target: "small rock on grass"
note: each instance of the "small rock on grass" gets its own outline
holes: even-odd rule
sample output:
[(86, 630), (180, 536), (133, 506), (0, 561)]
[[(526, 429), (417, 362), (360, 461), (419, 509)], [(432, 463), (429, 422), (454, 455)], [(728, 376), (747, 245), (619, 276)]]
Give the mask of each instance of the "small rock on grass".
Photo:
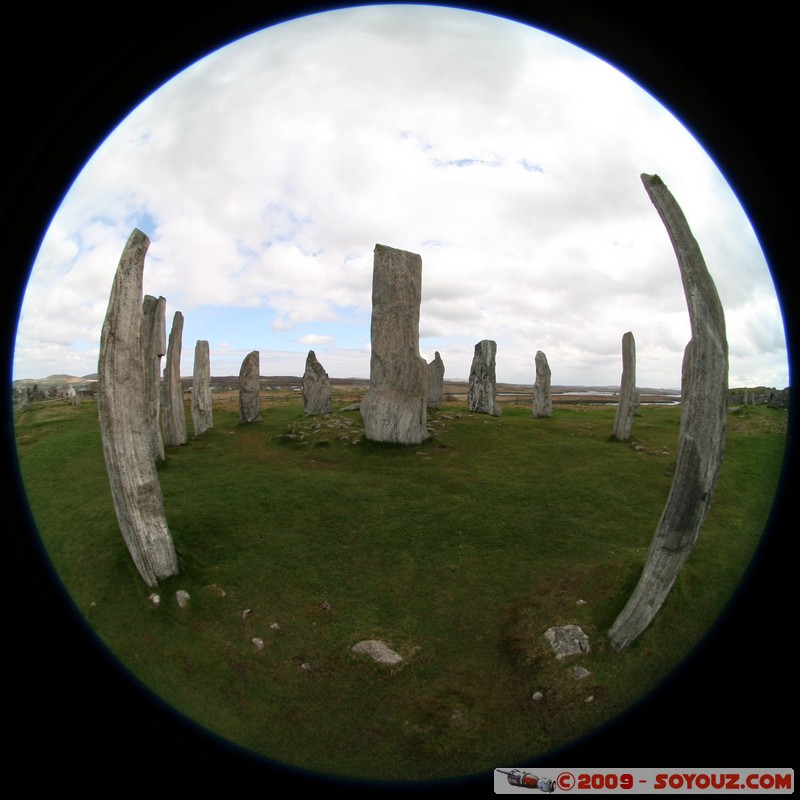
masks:
[(403, 660), (399, 654), (389, 648), (386, 643), (378, 640), (365, 640), (353, 645), (351, 650), (356, 653), (365, 654), (371, 656), (376, 662), (386, 664), (396, 664)]

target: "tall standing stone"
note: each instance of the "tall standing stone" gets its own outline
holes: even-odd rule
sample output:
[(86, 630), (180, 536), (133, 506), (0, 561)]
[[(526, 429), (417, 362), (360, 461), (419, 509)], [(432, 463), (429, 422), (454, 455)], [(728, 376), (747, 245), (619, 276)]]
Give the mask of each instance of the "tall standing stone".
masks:
[(249, 353), (244, 359), (240, 369), (239, 378), (239, 407), (241, 423), (250, 423), (261, 419), (259, 406), (260, 396), (260, 352), (256, 350)]
[(304, 374), (302, 380), (302, 391), (304, 399), (304, 414), (307, 416), (331, 413), (331, 388), (329, 376), (317, 359), (314, 351), (310, 350), (307, 356)]
[(502, 416), (502, 411), (496, 401), (496, 342), (489, 340), (482, 340), (475, 345), (474, 354), (469, 378), (468, 399), (468, 406), (470, 411), (495, 416)]
[(617, 650), (623, 650), (646, 629), (664, 602), (695, 543), (701, 526), (707, 515), (715, 489), (724, 451), (728, 392), (728, 348), (723, 307), (698, 245), (679, 206), (660, 178), (655, 175), (641, 175), (644, 186), (666, 228), (678, 262), (689, 314), (692, 337), (685, 351), (682, 372), (681, 416), (675, 472), (669, 496), (654, 535), (640, 579), (631, 596), (609, 631), (610, 644)]
[(152, 439), (145, 385), (146, 374), (142, 331), (143, 321), (142, 277), (145, 256), (151, 240), (143, 233), (134, 228), (123, 251), (113, 283), (107, 312), (102, 329), (98, 365), (98, 408), (102, 446), (114, 505), (121, 532), (138, 572), (148, 586), (156, 586), (159, 580), (178, 574), (177, 558), (165, 516), (163, 498), (152, 453)]
[(630, 331), (624, 334), (622, 338), (622, 361), (623, 365), (619, 395), (619, 399), (616, 412), (612, 438), (621, 441), (625, 441), (630, 437), (632, 425), (632, 419), (637, 406), (636, 377), (636, 364), (635, 343), (633, 335)]
[(213, 417), (210, 366), (209, 342), (205, 340), (197, 340), (195, 349), (191, 408), (195, 437), (202, 435), (207, 430), (213, 427)]
[(430, 437), (427, 428), (427, 408), (428, 372), (426, 363), (419, 353), (419, 320), (421, 297), (421, 257), (417, 254), (376, 244), (374, 254), (372, 298), (370, 385), (360, 405), (365, 427), (365, 436), (371, 440), (416, 445)]
[(436, 350), (434, 359), (428, 364), (428, 384), (427, 407), (436, 409), (440, 408), (443, 398), (443, 381), (445, 368), (439, 352)]
[(151, 448), (154, 460), (163, 462), (165, 458), (164, 444), (161, 426), (161, 360), (167, 349), (166, 324), (165, 314), (166, 310), (166, 301), (164, 297), (145, 295), (142, 306), (143, 316), (143, 340), (145, 364), (145, 390), (151, 439)]
[(181, 311), (176, 311), (174, 315), (168, 343), (162, 388), (163, 432), (165, 445), (170, 447), (184, 445), (187, 441), (186, 422), (180, 369), (182, 345), (182, 336), (184, 319)]
[(532, 414), (534, 418), (552, 417), (551, 378), (551, 371), (545, 354), (541, 351), (537, 351), (535, 358), (535, 364), (536, 374), (533, 392), (533, 405)]

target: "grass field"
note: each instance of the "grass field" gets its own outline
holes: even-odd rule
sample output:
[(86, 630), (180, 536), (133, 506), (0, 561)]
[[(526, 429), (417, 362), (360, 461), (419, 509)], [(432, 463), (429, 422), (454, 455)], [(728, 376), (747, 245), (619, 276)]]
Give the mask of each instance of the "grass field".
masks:
[[(610, 442), (615, 408), (603, 406), (556, 407), (553, 418), (534, 420), (527, 405), (508, 405), (500, 419), (449, 406), (430, 414), (431, 439), (416, 447), (366, 443), (358, 411), (304, 418), (301, 396), (271, 392), (262, 402), (262, 421), (240, 426), (235, 392), (215, 394), (214, 428), (180, 448), (171, 448), (159, 470), (168, 521), (179, 553), (182, 574), (159, 587), (160, 605), (153, 606), (120, 537), (108, 488), (95, 404), (35, 403), (15, 419), (19, 460), (31, 508), (48, 554), (76, 607), (99, 637), (134, 676), (182, 714), (245, 749), (288, 764), (353, 778), (406, 781), (469, 775), (529, 759), (570, 742), (621, 713), (667, 676), (711, 627), (740, 581), (765, 526), (778, 483), (786, 433), (786, 412), (758, 406), (729, 412), (726, 451), (717, 492), (699, 540), (665, 606), (645, 634), (623, 654), (611, 650), (604, 636), (635, 584), (673, 479), (680, 407), (643, 407), (629, 443)], [(571, 623), (580, 625), (591, 639), (589, 653), (557, 661), (543, 635), (547, 627)], [(381, 639), (404, 657), (398, 666), (379, 665), (349, 649), (361, 639)], [(190, 593), (189, 605), (181, 609), (173, 598), (178, 588)], [(574, 666), (587, 668), (590, 676), (577, 680)]]

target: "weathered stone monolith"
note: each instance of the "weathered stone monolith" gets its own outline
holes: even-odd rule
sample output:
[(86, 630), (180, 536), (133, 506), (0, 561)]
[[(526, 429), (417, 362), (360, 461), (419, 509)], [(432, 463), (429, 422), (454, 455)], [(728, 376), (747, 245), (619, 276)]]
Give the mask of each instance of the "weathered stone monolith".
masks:
[(145, 385), (145, 364), (142, 329), (143, 315), (142, 279), (145, 256), (151, 240), (143, 233), (135, 228), (123, 251), (113, 283), (108, 308), (102, 329), (98, 366), (98, 409), (102, 445), (114, 505), (121, 532), (138, 572), (148, 586), (156, 586), (158, 581), (178, 573), (177, 557), (165, 517), (163, 498), (152, 453), (152, 439)]
[(209, 343), (205, 340), (198, 340), (196, 343), (194, 360), (191, 408), (195, 437), (202, 435), (207, 430), (213, 427), (213, 417), (211, 383)]
[(617, 650), (623, 650), (645, 630), (661, 607), (692, 548), (708, 512), (715, 489), (725, 446), (725, 428), (728, 392), (728, 350), (724, 312), (715, 286), (698, 245), (678, 204), (658, 175), (641, 175), (644, 187), (665, 225), (677, 258), (688, 308), (692, 337), (684, 355), (682, 373), (681, 416), (675, 472), (669, 495), (650, 547), (641, 577), (631, 596), (609, 631), (610, 644)]
[(304, 374), (302, 380), (302, 390), (304, 401), (304, 415), (308, 416), (331, 413), (331, 388), (329, 376), (317, 359), (314, 351), (310, 350), (307, 356)]
[(428, 363), (428, 384), (427, 407), (436, 409), (440, 408), (443, 398), (443, 381), (445, 368), (439, 352), (436, 350), (434, 359)]
[(163, 462), (165, 458), (164, 444), (161, 426), (161, 359), (166, 354), (167, 346), (165, 313), (166, 309), (166, 301), (164, 297), (145, 295), (142, 306), (143, 318), (143, 341), (145, 365), (145, 390), (151, 439), (151, 448), (154, 460)]
[(633, 417), (636, 405), (636, 368), (635, 343), (633, 335), (630, 331), (624, 334), (622, 338), (622, 361), (623, 365), (618, 403), (616, 412), (612, 438), (619, 441), (625, 441), (630, 437)]
[(421, 257), (417, 254), (376, 244), (374, 254), (372, 297), (370, 384), (361, 404), (361, 412), (365, 427), (365, 434), (368, 440), (416, 445), (430, 437), (427, 428), (427, 408), (428, 372), (426, 363), (419, 353), (419, 320), (421, 297)]
[(502, 411), (496, 401), (496, 343), (491, 340), (482, 340), (476, 344), (469, 378), (468, 399), (468, 407), (470, 411), (495, 416), (502, 416)]
[(533, 390), (533, 401), (532, 414), (534, 418), (552, 417), (551, 380), (551, 371), (545, 354), (541, 351), (537, 351), (535, 358), (536, 375)]
[(249, 353), (242, 362), (239, 375), (239, 413), (241, 423), (251, 423), (261, 419), (259, 407), (260, 395), (260, 352), (256, 350)]
[(187, 441), (185, 411), (183, 399), (183, 388), (180, 375), (180, 367), (182, 346), (183, 316), (180, 311), (175, 311), (167, 349), (164, 376), (162, 383), (163, 435), (165, 445), (170, 447), (184, 445)]

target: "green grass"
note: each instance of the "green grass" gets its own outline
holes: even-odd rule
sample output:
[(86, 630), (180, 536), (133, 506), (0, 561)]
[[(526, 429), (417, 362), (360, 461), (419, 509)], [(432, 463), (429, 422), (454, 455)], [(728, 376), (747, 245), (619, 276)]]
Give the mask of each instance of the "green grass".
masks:
[[(764, 528), (779, 479), (786, 429), (786, 413), (761, 407), (729, 414), (727, 448), (715, 499), (700, 538), (664, 607), (644, 635), (623, 654), (611, 650), (604, 636), (635, 584), (673, 479), (680, 409), (645, 406), (628, 443), (611, 442), (614, 407), (559, 407), (551, 419), (533, 420), (529, 408), (508, 406), (500, 419), (449, 407), (429, 415), (433, 438), (417, 447), (367, 443), (358, 412), (303, 418), (301, 397), (269, 402), (260, 421), (243, 427), (231, 402), (214, 405), (214, 428), (180, 448), (171, 448), (159, 470), (167, 517), (179, 554), (182, 574), (160, 586), (161, 604), (153, 607), (123, 544), (109, 493), (94, 404), (34, 406), (17, 417), (18, 453), (29, 501), (47, 552), (76, 606), (106, 645), (138, 679), (182, 713), (235, 744), (278, 761), (336, 775), (379, 780), (426, 780), (478, 773), (547, 753), (604, 724), (641, 698), (675, 668), (713, 624), (742, 578)], [(592, 639), (590, 653), (557, 662), (542, 635), (549, 626), (580, 624)], [(390, 668), (351, 653), (350, 646), (364, 638), (384, 639), (405, 661)], [(190, 606), (180, 610), (173, 596), (178, 588), (190, 592)], [(579, 663), (591, 676), (576, 681), (570, 670)]]

